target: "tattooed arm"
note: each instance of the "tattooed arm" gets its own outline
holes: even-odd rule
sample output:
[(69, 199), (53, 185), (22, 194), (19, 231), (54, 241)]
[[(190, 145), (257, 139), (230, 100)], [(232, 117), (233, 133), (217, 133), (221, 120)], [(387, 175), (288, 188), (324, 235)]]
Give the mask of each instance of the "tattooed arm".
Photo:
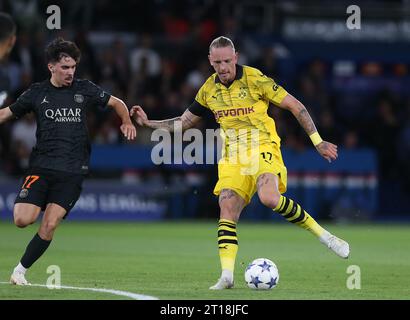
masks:
[(183, 131), (194, 126), (200, 121), (201, 117), (196, 116), (187, 109), (181, 116), (169, 119), (161, 120), (149, 120), (146, 114), (140, 106), (133, 106), (130, 112), (130, 116), (141, 126), (146, 126), (153, 129), (163, 129), (172, 132), (176, 129), (181, 128)]
[[(291, 95), (289, 93), (282, 101), (280, 104), (281, 108), (288, 110), (295, 116), (299, 123), (308, 135), (309, 136), (318, 132), (313, 121), (307, 110), (303, 104)], [(330, 162), (337, 158), (337, 146), (329, 142), (325, 141), (321, 141), (320, 143), (315, 146), (320, 155)]]

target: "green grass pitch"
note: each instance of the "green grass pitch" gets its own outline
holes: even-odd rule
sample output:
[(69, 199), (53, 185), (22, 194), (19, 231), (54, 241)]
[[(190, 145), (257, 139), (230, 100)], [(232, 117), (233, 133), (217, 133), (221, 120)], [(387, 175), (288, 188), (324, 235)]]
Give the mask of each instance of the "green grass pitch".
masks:
[[(235, 289), (214, 292), (208, 289), (218, 278), (220, 271), (216, 240), (217, 223), (207, 221), (146, 223), (133, 222), (127, 223), (82, 223), (66, 221), (59, 228), (51, 245), (45, 255), (27, 272), (27, 278), (31, 283), (46, 284), (49, 275), (46, 271), (49, 265), (58, 265), (61, 270), (61, 284), (67, 286), (121, 290), (171, 300), (217, 300), (330, 299), (410, 299), (410, 225), (327, 225), (328, 230), (347, 240), (351, 247), (351, 257), (345, 261), (331, 252), (309, 233), (295, 226), (285, 223), (267, 222), (263, 224), (240, 222), (238, 226), (239, 248), (235, 273)], [(0, 282), (8, 281), (12, 269), (20, 258), (28, 242), (37, 230), (38, 223), (25, 229), (18, 229), (9, 221), (0, 223)], [(107, 293), (63, 289), (55, 290), (39, 287), (22, 287), (0, 284), (0, 299), (128, 299)], [(258, 256), (273, 260), (278, 266), (280, 277), (279, 285), (271, 291), (257, 291), (247, 288), (243, 275), (247, 264)], [(352, 264), (360, 267), (361, 289), (349, 290), (346, 285), (349, 275), (347, 268)]]

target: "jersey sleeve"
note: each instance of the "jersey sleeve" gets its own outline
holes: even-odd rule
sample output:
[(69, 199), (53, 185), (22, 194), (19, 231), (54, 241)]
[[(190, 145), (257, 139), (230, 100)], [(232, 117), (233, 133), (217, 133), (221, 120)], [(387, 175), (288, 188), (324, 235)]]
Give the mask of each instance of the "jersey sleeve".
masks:
[(34, 111), (35, 99), (37, 95), (37, 90), (36, 92), (35, 86), (32, 85), (32, 86), (20, 95), (16, 102), (11, 105), (10, 104), (10, 109), (15, 117), (17, 118), (21, 118), (22, 117), (26, 114), (31, 112)]
[(195, 115), (199, 117), (202, 117), (205, 113), (207, 109), (206, 107), (205, 107), (195, 100), (194, 101), (188, 108), (189, 111)]
[(276, 105), (279, 105), (286, 96), (288, 94), (286, 90), (281, 86), (276, 83), (272, 78), (268, 77), (265, 75), (261, 75), (260, 82), (261, 87), (263, 96), (271, 102)]
[(105, 107), (110, 99), (111, 95), (106, 92), (100, 87), (92, 82), (87, 80), (86, 90), (90, 100), (91, 105)]
[(195, 98), (195, 100), (198, 104), (207, 109), (208, 108), (206, 100), (206, 83), (202, 85), (202, 86), (199, 90)]

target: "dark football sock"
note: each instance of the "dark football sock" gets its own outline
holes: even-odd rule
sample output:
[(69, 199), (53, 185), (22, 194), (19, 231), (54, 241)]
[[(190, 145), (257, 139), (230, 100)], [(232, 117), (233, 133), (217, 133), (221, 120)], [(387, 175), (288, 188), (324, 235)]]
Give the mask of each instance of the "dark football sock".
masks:
[(20, 261), (23, 266), (23, 267), (28, 268), (36, 261), (37, 261), (46, 250), (52, 241), (43, 240), (36, 232), (36, 234), (30, 242), (27, 247), (25, 252)]

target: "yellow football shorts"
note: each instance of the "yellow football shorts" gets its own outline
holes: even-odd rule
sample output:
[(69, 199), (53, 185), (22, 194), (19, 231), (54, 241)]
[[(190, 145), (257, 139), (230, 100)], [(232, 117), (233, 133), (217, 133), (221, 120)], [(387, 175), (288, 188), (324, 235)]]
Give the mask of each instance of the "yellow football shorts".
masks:
[(272, 173), (279, 177), (279, 192), (282, 193), (286, 192), (287, 184), (287, 170), (283, 162), (280, 149), (277, 145), (272, 143), (271, 145), (264, 145), (252, 150), (248, 150), (248, 154), (242, 159), (237, 155), (234, 157), (222, 157), (218, 164), (218, 175), (219, 179), (214, 189), (214, 194), (219, 195), (222, 189), (229, 189), (233, 190), (241, 196), (245, 201), (247, 205), (257, 190), (256, 183), (259, 176), (264, 173)]

